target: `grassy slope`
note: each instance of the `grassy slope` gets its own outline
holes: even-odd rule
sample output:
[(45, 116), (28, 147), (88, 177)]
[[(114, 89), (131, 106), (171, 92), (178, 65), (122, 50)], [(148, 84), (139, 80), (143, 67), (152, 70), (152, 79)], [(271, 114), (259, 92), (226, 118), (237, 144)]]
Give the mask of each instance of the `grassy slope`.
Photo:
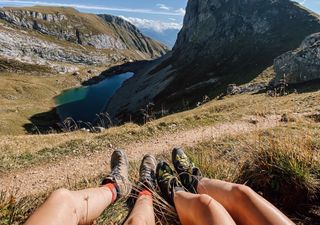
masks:
[[(286, 196), (279, 192), (280, 185), (289, 185), (298, 187), (303, 198), (297, 200), (299, 204), (307, 204), (313, 207), (317, 207), (312, 198), (318, 193), (316, 187), (320, 174), (319, 151), (319, 144), (316, 138), (319, 134), (317, 120), (303, 119), (294, 123), (267, 131), (244, 136), (229, 137), (202, 143), (187, 150), (207, 176), (233, 181), (246, 182), (266, 195), (269, 199), (285, 209), (297, 219), (304, 217), (304, 222), (314, 216), (300, 211), (300, 216), (287, 206)], [(91, 151), (104, 151), (101, 147), (107, 144), (128, 143), (132, 141), (154, 138), (168, 132), (178, 132), (182, 129), (188, 129), (210, 125), (221, 122), (234, 121), (247, 116), (281, 114), (285, 113), (294, 117), (294, 113), (302, 113), (319, 112), (320, 91), (314, 91), (280, 97), (270, 97), (265, 94), (246, 94), (234, 96), (228, 96), (221, 100), (213, 100), (195, 109), (175, 114), (153, 121), (141, 126), (129, 123), (119, 127), (112, 128), (101, 134), (89, 134), (78, 132), (66, 134), (38, 135), (28, 136), (24, 135), (12, 136), (4, 135), (0, 136), (0, 174), (4, 172), (19, 170), (49, 163), (62, 162), (70, 157), (86, 154)], [(48, 76), (38, 76), (2, 73), (1, 78), (0, 91), (1, 116), (0, 129), (2, 134), (16, 133), (23, 133), (21, 125), (27, 122), (29, 116), (49, 109), (53, 104), (52, 98), (63, 89), (75, 85), (78, 81), (70, 75)], [(24, 220), (37, 205), (41, 203), (49, 193), (44, 193), (36, 197), (31, 196), (16, 202), (14, 198), (6, 199), (3, 192), (0, 208), (0, 224), (7, 224), (9, 220), (20, 223)], [(99, 220), (97, 224), (106, 224), (106, 218), (112, 217), (112, 221), (118, 221), (126, 215), (126, 209), (122, 202), (107, 211)], [(100, 182), (100, 177), (79, 178), (85, 182), (64, 184), (71, 189), (96, 186)], [(276, 175), (280, 178), (271, 183), (260, 182)], [(256, 82), (265, 81), (269, 78), (268, 74), (257, 78)], [(131, 166), (136, 170), (139, 162), (132, 162)], [(261, 165), (265, 167), (266, 173), (260, 174)], [(275, 202), (274, 196), (285, 196)], [(135, 171), (132, 175), (136, 180), (138, 175)], [(283, 175), (288, 182), (284, 184), (282, 179)], [(170, 154), (166, 154), (159, 157), (168, 158)], [(312, 195), (306, 195), (306, 190)]]

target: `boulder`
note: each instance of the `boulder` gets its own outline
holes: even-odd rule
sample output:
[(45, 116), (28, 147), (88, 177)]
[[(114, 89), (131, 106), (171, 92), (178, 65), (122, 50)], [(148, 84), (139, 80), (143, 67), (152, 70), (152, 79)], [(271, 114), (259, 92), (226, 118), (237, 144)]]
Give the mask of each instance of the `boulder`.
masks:
[(272, 83), (276, 86), (282, 82), (286, 82), (288, 84), (295, 84), (313, 80), (320, 79), (320, 33), (316, 33), (307, 37), (302, 43), (299, 48), (293, 51), (289, 51), (278, 57), (274, 61), (274, 67), (276, 75)]

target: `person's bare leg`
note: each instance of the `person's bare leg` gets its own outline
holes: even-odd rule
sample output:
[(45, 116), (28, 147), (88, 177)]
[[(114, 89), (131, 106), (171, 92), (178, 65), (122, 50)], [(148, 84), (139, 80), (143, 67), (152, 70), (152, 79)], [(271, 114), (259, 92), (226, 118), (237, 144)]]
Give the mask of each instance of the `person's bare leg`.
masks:
[(26, 223), (26, 225), (44, 225), (42, 224), (51, 225), (67, 225), (88, 224), (98, 217), (104, 210), (107, 207), (115, 200), (112, 192), (109, 188), (104, 187), (96, 188), (77, 191), (71, 191), (64, 189), (60, 189), (52, 193), (42, 206), (36, 210), (34, 214), (30, 217)]
[(228, 213), (223, 207), (222, 205), (209, 196), (204, 194), (194, 194), (182, 191), (179, 191), (174, 193), (174, 201), (175, 205), (180, 221), (182, 225), (201, 225), (205, 224), (216, 225), (230, 225), (235, 224), (232, 218)]
[(42, 224), (51, 225), (67, 225), (88, 224), (97, 218), (104, 210), (108, 206), (118, 198), (121, 197), (125, 198), (131, 193), (131, 185), (128, 179), (128, 160), (125, 152), (121, 149), (113, 151), (111, 158), (111, 172), (106, 177), (102, 183), (103, 187), (89, 189), (78, 191), (70, 191), (65, 189), (61, 189), (54, 192), (39, 209), (36, 210), (34, 214), (30, 217), (26, 223), (28, 225), (44, 225)]
[(279, 210), (274, 206), (250, 188), (244, 185), (235, 184), (222, 181), (218, 180), (203, 178), (198, 184), (197, 189), (198, 193), (203, 194), (207, 194), (219, 202), (230, 214), (236, 222), (238, 224), (249, 225), (247, 224), (262, 225), (267, 225), (271, 224), (275, 225), (279, 224), (284, 225), (291, 224), (295, 224)]
[(146, 195), (144, 194), (139, 196), (132, 211), (130, 215), (125, 223), (125, 225), (155, 225), (155, 217), (154, 213), (152, 196), (150, 192)]
[(153, 207), (152, 190), (155, 190), (156, 186), (155, 176), (155, 172), (157, 161), (152, 155), (145, 155), (142, 160), (140, 165), (139, 174), (139, 178), (138, 191), (139, 189), (138, 197), (135, 203), (134, 207), (127, 220), (125, 225), (155, 225), (155, 216)]

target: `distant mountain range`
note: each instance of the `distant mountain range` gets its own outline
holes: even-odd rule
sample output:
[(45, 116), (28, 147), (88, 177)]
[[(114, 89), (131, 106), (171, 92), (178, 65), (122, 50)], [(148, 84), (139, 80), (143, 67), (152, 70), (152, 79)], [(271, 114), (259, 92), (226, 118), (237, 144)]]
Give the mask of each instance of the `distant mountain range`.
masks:
[(178, 33), (181, 30), (177, 29), (168, 29), (161, 32), (156, 31), (152, 29), (144, 28), (139, 28), (139, 29), (144, 35), (149, 37), (162, 43), (166, 45), (167, 47), (172, 48), (174, 45), (176, 41)]

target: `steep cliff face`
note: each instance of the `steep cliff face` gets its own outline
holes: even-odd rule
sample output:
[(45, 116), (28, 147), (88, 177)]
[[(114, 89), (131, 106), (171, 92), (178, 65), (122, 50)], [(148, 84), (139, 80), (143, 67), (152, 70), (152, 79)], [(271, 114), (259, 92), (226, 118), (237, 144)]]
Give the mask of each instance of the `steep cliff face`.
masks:
[[(264, 69), (273, 63), (274, 58), (289, 50), (296, 49), (305, 37), (320, 30), (320, 21), (319, 16), (302, 7), (297, 3), (285, 0), (189, 0), (183, 27), (179, 34), (171, 56), (160, 62), (158, 66), (155, 66), (145, 74), (141, 73), (135, 78), (136, 88), (129, 90), (125, 86), (117, 92), (122, 98), (114, 97), (114, 101), (110, 102), (108, 110), (110, 110), (112, 115), (116, 115), (120, 112), (136, 112), (150, 101), (154, 102), (157, 106), (172, 109), (180, 108), (187, 101), (191, 107), (205, 95), (214, 96), (226, 90), (227, 83), (241, 84), (251, 80)], [(140, 96), (140, 92), (146, 91), (140, 88), (144, 85), (151, 86), (157, 86), (159, 81), (153, 78), (158, 74), (162, 74), (167, 84), (160, 89), (155, 89), (150, 93), (143, 93), (143, 99), (137, 99), (136, 96)]]
[(99, 15), (79, 13), (76, 9), (60, 7), (38, 7), (16, 8), (0, 8), (0, 27), (1, 31), (0, 38), (0, 56), (5, 58), (16, 59), (28, 63), (49, 64), (53, 65), (59, 62), (75, 64), (102, 65), (110, 62), (119, 62), (129, 59), (149, 59), (158, 57), (166, 53), (167, 49), (164, 45), (142, 35), (137, 28), (128, 22), (114, 16), (106, 15)]

